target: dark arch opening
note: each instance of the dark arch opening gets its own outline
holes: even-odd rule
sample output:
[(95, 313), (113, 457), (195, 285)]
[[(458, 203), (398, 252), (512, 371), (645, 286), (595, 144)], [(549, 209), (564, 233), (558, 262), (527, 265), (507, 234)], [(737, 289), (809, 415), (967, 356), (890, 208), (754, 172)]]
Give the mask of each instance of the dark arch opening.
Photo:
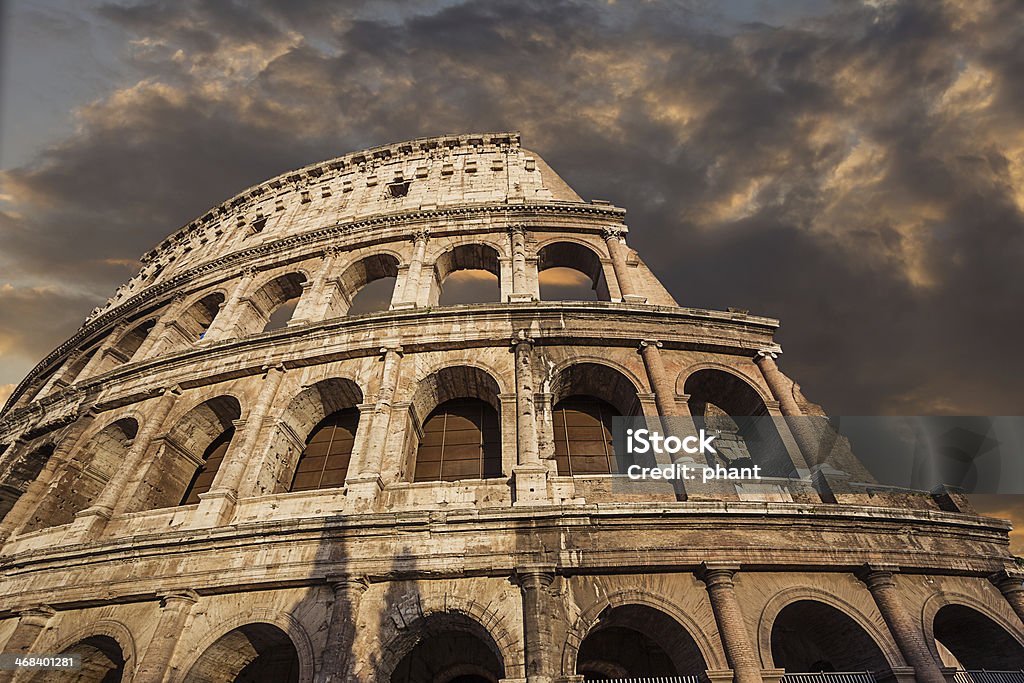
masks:
[(366, 257), (349, 266), (340, 278), (342, 294), (328, 312), (328, 318), (389, 310), (397, 280), (399, 261), (394, 255), (384, 253)]
[(622, 415), (617, 409), (606, 401), (587, 396), (575, 395), (563, 399), (554, 405), (552, 412), (552, 426), (558, 475), (565, 476), (622, 473), (622, 465), (616, 459), (612, 438), (613, 418)]
[(444, 614), (427, 617), (424, 625), (416, 635), (416, 643), (397, 664), (390, 677), (392, 683), (496, 683), (505, 676), (504, 662), (496, 643), (483, 627), (467, 617), (455, 614)]
[(951, 604), (940, 608), (934, 617), (934, 637), (956, 660), (948, 664), (967, 670), (1019, 670), (1024, 668), (1024, 647), (1010, 634), (993, 620), (975, 609), (963, 605)]
[(716, 435), (715, 448), (718, 454), (715, 458), (727, 467), (749, 467), (759, 464), (763, 476), (776, 477), (796, 477), (796, 471), (773, 420), (769, 419), (766, 405), (757, 392), (744, 380), (731, 373), (715, 369), (702, 369), (689, 376), (684, 385), (684, 391), (689, 397), (688, 405), (696, 426)]
[(631, 604), (607, 609), (601, 615), (598, 622), (590, 631), (580, 645), (577, 655), (576, 674), (585, 676), (589, 680), (632, 677), (704, 675), (707, 667), (697, 644), (688, 631), (673, 618), (657, 609), (644, 605)]
[(289, 491), (301, 491), (343, 487), (347, 475), (359, 422), (360, 414), (358, 408), (350, 407), (332, 413), (319, 422), (307, 437), (305, 447), (299, 458)]
[(497, 250), (487, 245), (477, 244), (457, 246), (438, 257), (434, 268), (435, 279), (434, 292), (437, 305), (450, 305), (493, 302), (500, 301), (500, 264)]
[(195, 303), (177, 320), (188, 336), (188, 341), (193, 342), (203, 339), (218, 313), (225, 300), (224, 294), (219, 293), (213, 293), (204, 297)]
[[(25, 457), (21, 458), (12, 465), (0, 488), (0, 521), (6, 516), (29, 486), (39, 475), (53, 454), (56, 446), (52, 443), (47, 443), (32, 450)], [(0, 453), (4, 452), (10, 446), (6, 445), (0, 448)]]
[(29, 680), (35, 683), (51, 682), (55, 681), (81, 683), (117, 683), (123, 680), (125, 667), (125, 658), (119, 643), (113, 638), (102, 634), (86, 638), (65, 649), (63, 654), (75, 654), (81, 657), (81, 668), (71, 671), (38, 671)]
[(254, 623), (236, 628), (220, 638), (203, 653), (189, 671), (185, 679), (191, 683), (262, 683), (268, 681), (279, 683), (298, 683), (300, 670), (297, 651), (289, 635), (278, 627), (268, 623)]
[[(254, 294), (250, 297), (250, 301), (259, 314), (259, 321), (263, 323), (262, 332), (285, 328), (291, 319), (301, 296), (306, 278), (302, 273), (294, 272), (277, 277), (264, 285)], [(245, 329), (255, 329), (258, 325), (254, 322), (251, 328), (247, 324)]]
[(569, 242), (555, 242), (542, 247), (538, 253), (538, 274), (541, 300), (551, 301), (594, 300), (610, 301), (610, 295), (599, 256), (591, 249), (580, 244)]
[(156, 324), (156, 320), (152, 319), (143, 322), (137, 325), (128, 332), (119, 340), (115, 346), (116, 350), (123, 360), (121, 362), (130, 362), (152, 331)]
[(771, 629), (771, 649), (775, 667), (785, 669), (787, 673), (808, 673), (832, 671), (845, 672), (872, 671), (879, 680), (892, 674), (883, 652), (871, 636), (852, 618), (832, 606), (813, 600), (801, 600), (787, 605), (777, 616)]

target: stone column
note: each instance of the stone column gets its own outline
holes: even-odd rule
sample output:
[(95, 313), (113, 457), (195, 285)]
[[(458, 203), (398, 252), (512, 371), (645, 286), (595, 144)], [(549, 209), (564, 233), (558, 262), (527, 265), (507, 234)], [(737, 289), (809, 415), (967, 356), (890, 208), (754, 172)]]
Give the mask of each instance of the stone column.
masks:
[(198, 595), (190, 590), (165, 594), (161, 599), (159, 620), (148, 647), (139, 664), (133, 679), (133, 683), (159, 683), (163, 681), (178, 642), (181, 636), (192, 608), (198, 600)]
[[(181, 308), (186, 296), (180, 292), (176, 292), (147, 339), (137, 353), (142, 357), (149, 355), (156, 356), (166, 352), (176, 346), (179, 340), (183, 345), (187, 339), (184, 332), (177, 323), (177, 319), (183, 314)], [(153, 340), (150, 344), (149, 338)], [(220, 309), (223, 310), (223, 303)], [(214, 324), (217, 322), (215, 317)]]
[(96, 413), (91, 408), (81, 415), (68, 432), (61, 440), (37, 477), (29, 485), (0, 523), (0, 546), (28, 522), (60, 473), (71, 459), (82, 436), (95, 421)]
[(924, 635), (902, 602), (891, 570), (867, 566), (859, 573), (859, 577), (868, 588), (888, 628), (907, 663), (915, 669), (917, 683), (945, 683), (945, 678), (926, 644)]
[(517, 223), (509, 226), (508, 230), (512, 260), (512, 290), (509, 300), (513, 302), (533, 300), (533, 296), (529, 289), (526, 271), (526, 235), (527, 229), (525, 225)]
[[(33, 654), (32, 648), (41, 632), (45, 629), (49, 621), (55, 614), (55, 610), (44, 605), (31, 608), (18, 612), (19, 621), (3, 649), (3, 653), (20, 654)], [(9, 680), (13, 677), (13, 671), (0, 672), (0, 681)]]
[(733, 578), (738, 568), (734, 566), (726, 566), (704, 563), (697, 575), (705, 584), (728, 663), (733, 670), (735, 683), (762, 683), (761, 670), (745, 624), (739, 602), (736, 596)]
[(124, 496), (131, 481), (143, 468), (147, 452), (154, 439), (163, 429), (164, 423), (181, 392), (177, 386), (162, 390), (162, 395), (156, 401), (135, 438), (121, 466), (104, 488), (92, 506), (78, 513), (66, 540), (79, 541), (95, 538), (101, 532), (112, 515), (115, 506)]
[(315, 276), (307, 283), (303, 285), (303, 293), (288, 324), (290, 326), (320, 321), (326, 319), (331, 303), (330, 289), (337, 286), (337, 281), (333, 276), (339, 252), (337, 248), (329, 247), (324, 250), (322, 262)]
[(393, 308), (411, 308), (417, 305), (419, 294), (421, 275), (426, 246), (429, 238), (429, 231), (420, 229), (414, 232), (412, 238), (414, 246), (413, 252), (402, 288), (402, 301), (394, 305)]
[(108, 356), (114, 355), (116, 360), (123, 362), (123, 357), (120, 353), (115, 351), (114, 347), (127, 330), (127, 323), (122, 322), (114, 326), (78, 375), (84, 378), (96, 374), (104, 364)]
[(399, 344), (379, 348), (382, 359), (382, 370), (375, 411), (370, 426), (370, 434), (364, 454), (362, 467), (355, 477), (349, 476), (346, 481), (350, 496), (364, 501), (373, 500), (383, 487), (381, 471), (394, 400), (400, 375), (400, 369), (403, 350)]
[(516, 575), (522, 594), (526, 675), (527, 683), (538, 683), (551, 681), (554, 670), (552, 663), (551, 650), (554, 641), (550, 621), (553, 608), (550, 598), (549, 588), (554, 578), (554, 570), (548, 567), (529, 567), (516, 569)]
[(990, 577), (990, 579), (1000, 591), (1020, 620), (1024, 624), (1024, 576), (1017, 572), (1009, 572), (1004, 570)]
[(647, 298), (636, 294), (627, 263), (628, 250), (625, 244), (624, 231), (621, 227), (609, 226), (604, 229), (603, 236), (607, 244), (614, 274), (616, 278), (623, 302), (645, 303)]
[(328, 626), (327, 640), (320, 669), (314, 677), (314, 683), (339, 683), (348, 680), (348, 670), (351, 665), (351, 652), (355, 635), (357, 618), (360, 600), (368, 587), (368, 582), (362, 578), (356, 579), (345, 577), (332, 580), (331, 585), (334, 595)]
[(528, 336), (526, 330), (520, 330), (511, 341), (515, 357), (517, 461), (514, 471), (514, 484), (515, 504), (519, 505), (535, 503), (547, 499), (547, 469), (540, 461), (538, 450), (534, 383), (533, 360), (534, 340)]
[(251, 456), (260, 448), (259, 439), (285, 373), (284, 366), (264, 366), (263, 384), (255, 402), (245, 419), (242, 427), (232, 440), (209, 491), (199, 495), (201, 501), (195, 514), (194, 525), (198, 528), (223, 525), (233, 513), (238, 498), (239, 488), (249, 465), (258, 461)]
[(779, 369), (775, 361), (781, 351), (777, 348), (759, 351), (754, 360), (766, 382), (772, 395), (779, 404), (779, 408), (794, 438), (805, 463), (796, 463), (798, 468), (804, 464), (809, 468), (821, 464), (818, 460), (821, 440), (815, 433), (815, 429), (811, 418), (804, 415), (793, 395), (793, 383)]
[(664, 416), (675, 416), (679, 413), (675, 398), (675, 385), (670, 379), (665, 369), (660, 351), (662, 342), (654, 340), (642, 340), (638, 346), (643, 359), (648, 378), (655, 395), (656, 404), (660, 414)]

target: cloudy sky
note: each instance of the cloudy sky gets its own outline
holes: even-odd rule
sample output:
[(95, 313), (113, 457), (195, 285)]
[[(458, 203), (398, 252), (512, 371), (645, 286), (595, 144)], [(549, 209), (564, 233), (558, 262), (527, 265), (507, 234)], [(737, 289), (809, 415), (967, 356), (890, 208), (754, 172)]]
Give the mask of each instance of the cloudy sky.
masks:
[(183, 224), (241, 189), (282, 171), (365, 147), (424, 135), (481, 130), (517, 130), (584, 198), (606, 198), (626, 208), (635, 246), (683, 305), (740, 308), (782, 319), (783, 368), (832, 414), (1022, 414), (1024, 359), (1018, 341), (1024, 331), (1024, 13), (1018, 0), (754, 0), (673, 2), (443, 1), (325, 3), (275, 0), (242, 3), (167, 0), (134, 4), (35, 0), (4, 5), (0, 123), (0, 401), (36, 361), (76, 330), (87, 312), (137, 269), (138, 256)]

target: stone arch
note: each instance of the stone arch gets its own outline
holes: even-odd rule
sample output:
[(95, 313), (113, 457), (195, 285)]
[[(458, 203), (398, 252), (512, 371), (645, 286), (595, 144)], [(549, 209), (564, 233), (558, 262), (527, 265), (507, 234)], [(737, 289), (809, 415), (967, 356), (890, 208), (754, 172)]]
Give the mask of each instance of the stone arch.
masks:
[(135, 355), (152, 332), (157, 322), (157, 317), (150, 317), (138, 322), (127, 330), (118, 340), (114, 345), (113, 349), (120, 356), (119, 360), (123, 363), (131, 362)]
[[(520, 642), (496, 612), (472, 599), (446, 593), (441, 604), (420, 603), (420, 613), (412, 620), (396, 618), (393, 623), (405, 623), (405, 628), (401, 630), (393, 629), (382, 649), (382, 655), (373, 662), (375, 672), (374, 681), (404, 680), (391, 678), (419, 642), (451, 632), (470, 634), (483, 643), (500, 662), (501, 672), (495, 676), (495, 672), (481, 671), (479, 666), (470, 665), (466, 673), (479, 675), (496, 683), (500, 678), (513, 677), (522, 668), (523, 652)], [(443, 672), (452, 675), (458, 675), (459, 662), (452, 662)]]
[(747, 383), (758, 395), (766, 405), (774, 400), (769, 391), (751, 376), (728, 364), (715, 361), (703, 361), (684, 368), (677, 376), (675, 384), (675, 390), (677, 394), (685, 394), (684, 388), (687, 380), (696, 373), (702, 370), (718, 370), (733, 375), (739, 380)]
[(128, 453), (132, 441), (139, 431), (139, 420), (131, 416), (121, 416), (95, 429), (79, 440), (75, 453), (70, 462), (50, 485), (46, 494), (22, 529), (22, 534), (45, 528), (63, 525), (73, 521), (76, 513), (89, 507), (99, 496), (106, 485), (121, 467)]
[[(255, 661), (261, 644), (285, 645), (284, 637), (294, 650), (297, 666), (295, 681), (305, 683), (312, 681), (316, 664), (313, 646), (308, 633), (299, 621), (289, 614), (270, 609), (256, 608), (219, 623), (215, 629), (211, 629), (191, 650), (195, 654), (187, 665), (176, 669), (175, 683), (220, 683), (232, 679), (212, 677), (208, 675), (225, 669), (238, 667), (236, 673)], [(274, 679), (289, 683), (288, 679)]]
[[(129, 627), (118, 620), (104, 618), (76, 631), (71, 635), (58, 640), (52, 640), (51, 644), (43, 645), (48, 651), (62, 653), (72, 651), (76, 643), (87, 641), (91, 638), (106, 638), (113, 642), (120, 651), (124, 664), (123, 668), (125, 675), (123, 680), (129, 681), (137, 664), (135, 640)], [(44, 676), (28, 680), (41, 682), (47, 680)], [(52, 631), (54, 636), (58, 636), (60, 632), (59, 629)], [(90, 679), (80, 679), (84, 681)]]
[(774, 660), (772, 656), (772, 629), (779, 614), (789, 605), (802, 601), (813, 601), (821, 603), (836, 610), (859, 626), (880, 650), (890, 668), (906, 667), (902, 655), (883, 624), (873, 620), (853, 604), (831, 593), (809, 586), (798, 586), (781, 590), (769, 599), (762, 610), (757, 627), (758, 651), (763, 668), (772, 668)]
[[(236, 326), (240, 336), (281, 328), (285, 326), (304, 291), (304, 285), (309, 277), (304, 270), (296, 268), (285, 273), (275, 276), (252, 288), (252, 293), (246, 296)], [(283, 310), (286, 315), (280, 315)]]
[(716, 434), (716, 461), (731, 467), (760, 466), (765, 477), (790, 477), (795, 475), (795, 467), (779, 431), (779, 426), (770, 416), (764, 395), (752, 381), (731, 369), (720, 367), (706, 367), (689, 371), (683, 384), (683, 393), (688, 395), (688, 408), (696, 426)]
[(615, 407), (621, 415), (627, 416), (642, 415), (643, 411), (639, 401), (639, 395), (643, 385), (635, 375), (622, 366), (606, 359), (594, 359), (577, 357), (556, 366), (549, 373), (545, 388), (552, 396), (552, 404), (557, 405), (559, 401), (571, 396), (586, 395), (603, 400)]
[(983, 601), (964, 593), (943, 591), (933, 595), (926, 600), (922, 608), (922, 624), (926, 643), (937, 661), (942, 661), (936, 642), (941, 642), (947, 651), (958, 660), (960, 667), (966, 669), (1019, 669), (1024, 667), (1024, 635), (1009, 618), (1001, 614)]
[[(283, 412), (272, 440), (272, 462), (277, 464), (273, 492), (290, 491), (295, 472), (309, 439), (317, 425), (330, 416), (342, 411), (357, 410), (365, 398), (361, 388), (352, 378), (332, 377), (317, 382), (304, 388), (290, 400)], [(357, 429), (363, 429), (367, 426), (359, 424)]]
[(192, 302), (182, 307), (181, 313), (174, 318), (173, 324), (180, 334), (184, 345), (192, 344), (204, 338), (220, 311), (226, 299), (224, 292), (216, 290), (211, 292), (205, 292), (195, 298)]
[(370, 312), (374, 310), (387, 310), (394, 295), (394, 284), (397, 280), (401, 260), (397, 255), (389, 251), (380, 251), (363, 257), (347, 266), (340, 277), (338, 295), (331, 298), (326, 318), (340, 317), (348, 314), (354, 304), (359, 305), (361, 292), (366, 292), (365, 288), (379, 281), (392, 280), (391, 291), (384, 302), (383, 292), (368, 292), (372, 295), (380, 294), (380, 299), (369, 310), (360, 312)]
[(707, 669), (713, 670), (729, 668), (723, 655), (693, 617), (662, 596), (651, 594), (637, 588), (631, 588), (613, 592), (594, 602), (582, 611), (569, 629), (562, 649), (561, 668), (561, 676), (575, 676), (580, 646), (599, 624), (603, 615), (608, 614), (617, 608), (632, 606), (642, 606), (660, 613), (673, 621), (693, 642)]
[(4, 518), (28, 488), (38, 477), (52, 456), (56, 448), (56, 444), (52, 441), (48, 441), (29, 449), (25, 455), (14, 460), (9, 468), (4, 474), (3, 480), (0, 484), (0, 521)]
[[(428, 301), (430, 305), (445, 305), (459, 303), (493, 302), (500, 301), (501, 253), (495, 246), (482, 242), (472, 242), (455, 245), (438, 255), (434, 262), (430, 293)], [(476, 292), (481, 296), (467, 296), (476, 293), (469, 291), (460, 293), (467, 295), (456, 300), (446, 297), (445, 283), (449, 276), (461, 271), (475, 273), (471, 281), (465, 284), (464, 289), (478, 288), (487, 291)]]
[[(412, 399), (410, 412), (413, 423), (412, 438), (408, 439), (408, 450), (406, 456), (408, 476), (417, 481), (445, 480), (449, 478), (486, 478), (502, 476), (501, 433), (502, 408), (500, 399), (501, 387), (494, 374), (475, 365), (447, 365), (420, 379)], [(465, 441), (464, 451), (452, 460), (452, 472), (446, 477), (444, 470), (444, 453), (435, 448), (432, 441), (440, 420), (447, 426), (453, 419), (465, 424), (462, 434), (473, 440), (474, 446)], [(427, 464), (421, 466), (420, 457)], [(471, 475), (470, 470), (476, 472), (476, 476)]]
[(239, 400), (231, 394), (223, 394), (202, 400), (170, 422), (171, 428), (154, 442), (148, 468), (134, 498), (141, 509), (149, 509), (179, 506), (184, 495), (194, 483), (193, 479), (204, 465), (204, 459), (212, 445), (225, 434), (230, 442), (235, 422), (242, 418), (242, 409)]
[[(595, 295), (585, 298), (607, 301), (611, 300), (602, 260), (603, 256), (590, 243), (559, 237), (542, 243), (537, 250), (537, 269), (542, 289), (550, 289), (544, 281), (543, 272), (553, 269), (567, 269), (581, 273), (589, 282), (589, 287)], [(577, 285), (564, 289), (563, 293), (571, 295), (583, 292)], [(553, 290), (556, 295), (552, 298), (541, 291), (541, 299), (559, 300), (560, 296), (557, 290)]]

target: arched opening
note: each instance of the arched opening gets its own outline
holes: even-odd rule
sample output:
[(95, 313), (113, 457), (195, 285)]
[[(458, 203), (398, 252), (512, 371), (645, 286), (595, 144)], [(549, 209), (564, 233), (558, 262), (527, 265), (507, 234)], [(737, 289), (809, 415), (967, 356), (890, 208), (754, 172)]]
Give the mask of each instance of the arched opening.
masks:
[(775, 424), (768, 416), (767, 408), (760, 396), (746, 381), (729, 372), (715, 369), (702, 369), (690, 375), (684, 383), (684, 393), (689, 395), (688, 405), (696, 427), (705, 429), (716, 436), (715, 447), (717, 460), (726, 467), (743, 467), (760, 466), (762, 476), (775, 477), (796, 477), (795, 469)]
[(267, 681), (278, 683), (298, 683), (300, 670), (298, 654), (290, 636), (277, 626), (265, 623), (254, 623), (239, 627), (222, 636), (202, 654), (189, 671), (185, 679), (191, 683), (261, 683)]
[(56, 446), (52, 443), (47, 443), (32, 450), (24, 457), (18, 459), (6, 474), (3, 483), (0, 487), (0, 519), (4, 518), (33, 481), (37, 478), (54, 452)]
[(57, 481), (50, 485), (48, 492), (23, 528), (24, 532), (62, 525), (72, 522), (76, 513), (89, 507), (99, 496), (103, 489), (122, 465), (128, 452), (131, 441), (137, 434), (139, 425), (134, 418), (123, 418), (105, 427), (81, 447), (68, 466), (59, 475)]
[(500, 477), (502, 472), (499, 418), (496, 410), (484, 401), (476, 398), (463, 398), (446, 401), (435, 408), (423, 423), (422, 434), (417, 452), (414, 481), (449, 481)]
[(197, 406), (181, 417), (169, 431), (153, 444), (156, 452), (135, 497), (142, 510), (197, 503), (199, 494), (208, 491), (229, 448), (234, 432), (234, 423), (241, 418), (240, 404), (233, 396), (218, 396)]
[(341, 294), (333, 300), (327, 316), (329, 318), (388, 310), (394, 294), (394, 289), (397, 279), (399, 262), (392, 254), (376, 254), (362, 259), (348, 267), (340, 278)]
[(307, 438), (306, 445), (301, 455), (289, 490), (294, 491), (316, 490), (343, 486), (347, 475), (359, 420), (359, 411), (355, 408), (347, 408), (331, 414), (322, 420), (313, 430)]
[(459, 245), (437, 257), (434, 270), (434, 290), (431, 297), (431, 302), (441, 306), (473, 303), (500, 302), (500, 264), (498, 251), (492, 247), (480, 244)]
[(241, 329), (252, 332), (260, 329), (264, 332), (285, 328), (291, 319), (303, 291), (303, 284), (307, 279), (302, 273), (294, 272), (277, 277), (265, 284), (249, 297), (249, 306), (245, 308), (241, 322)]
[(313, 490), (343, 486), (353, 453), (358, 431), (360, 414), (357, 406), (363, 401), (363, 394), (356, 382), (341, 378), (329, 378), (306, 388), (291, 400), (282, 417), (283, 426), (276, 431), (271, 447), (275, 456), (271, 460), (283, 464), (279, 472), (269, 471), (262, 474), (266, 482), (262, 488), (269, 492)]
[(613, 418), (623, 416), (640, 416), (642, 412), (634, 383), (620, 372), (608, 366), (590, 362), (582, 362), (564, 368), (552, 379), (551, 388), (553, 404), (551, 419), (555, 456), (559, 475), (570, 475), (624, 473), (632, 461), (615, 455), (611, 440)]
[(776, 617), (771, 629), (771, 651), (775, 667), (785, 669), (786, 673), (855, 672), (872, 671), (878, 680), (891, 676), (891, 670), (884, 654), (876, 642), (854, 619), (832, 606), (815, 600), (799, 600), (784, 607)]
[(207, 295), (188, 308), (177, 320), (178, 325), (184, 333), (189, 343), (195, 342), (204, 338), (225, 300), (224, 295), (218, 292)]
[(421, 629), (410, 638), (415, 643), (396, 665), (390, 677), (391, 683), (496, 683), (505, 676), (504, 662), (501, 653), (494, 640), (486, 630), (474, 620), (459, 614), (435, 614), (426, 618)]
[(970, 607), (957, 604), (948, 604), (939, 609), (934, 618), (934, 637), (939, 646), (939, 653), (945, 664), (965, 670), (1019, 670), (1024, 668), (1024, 648), (1019, 641), (989, 617)]
[(598, 622), (581, 642), (577, 655), (576, 674), (585, 676), (589, 680), (601, 680), (614, 678), (664, 676), (703, 676), (707, 667), (699, 648), (690, 633), (672, 617), (657, 609), (644, 605), (631, 604), (607, 609), (601, 614)]
[(60, 374), (60, 383), (66, 386), (70, 386), (76, 383), (80, 379), (84, 379), (81, 375), (84, 370), (96, 353), (97, 348), (93, 348), (74, 359), (68, 362), (66, 367)]
[(415, 429), (413, 481), (446, 481), (498, 477), (502, 476), (499, 386), (493, 377), (479, 368), (457, 366), (439, 370), (420, 382), (413, 403), (413, 419), (427, 415)]
[(130, 362), (152, 331), (156, 324), (156, 319), (151, 319), (138, 324), (129, 331), (115, 344), (114, 349), (125, 363)]
[(600, 257), (591, 249), (575, 242), (555, 242), (542, 247), (538, 253), (538, 274), (541, 299), (549, 301), (568, 300), (593, 300), (610, 301), (610, 296)]
[(125, 657), (119, 644), (113, 637), (99, 635), (86, 638), (65, 649), (61, 654), (78, 655), (81, 659), (81, 665), (79, 669), (71, 671), (37, 671), (27, 680), (37, 683), (56, 681), (65, 681), (79, 683), (117, 683), (123, 680), (125, 669)]

